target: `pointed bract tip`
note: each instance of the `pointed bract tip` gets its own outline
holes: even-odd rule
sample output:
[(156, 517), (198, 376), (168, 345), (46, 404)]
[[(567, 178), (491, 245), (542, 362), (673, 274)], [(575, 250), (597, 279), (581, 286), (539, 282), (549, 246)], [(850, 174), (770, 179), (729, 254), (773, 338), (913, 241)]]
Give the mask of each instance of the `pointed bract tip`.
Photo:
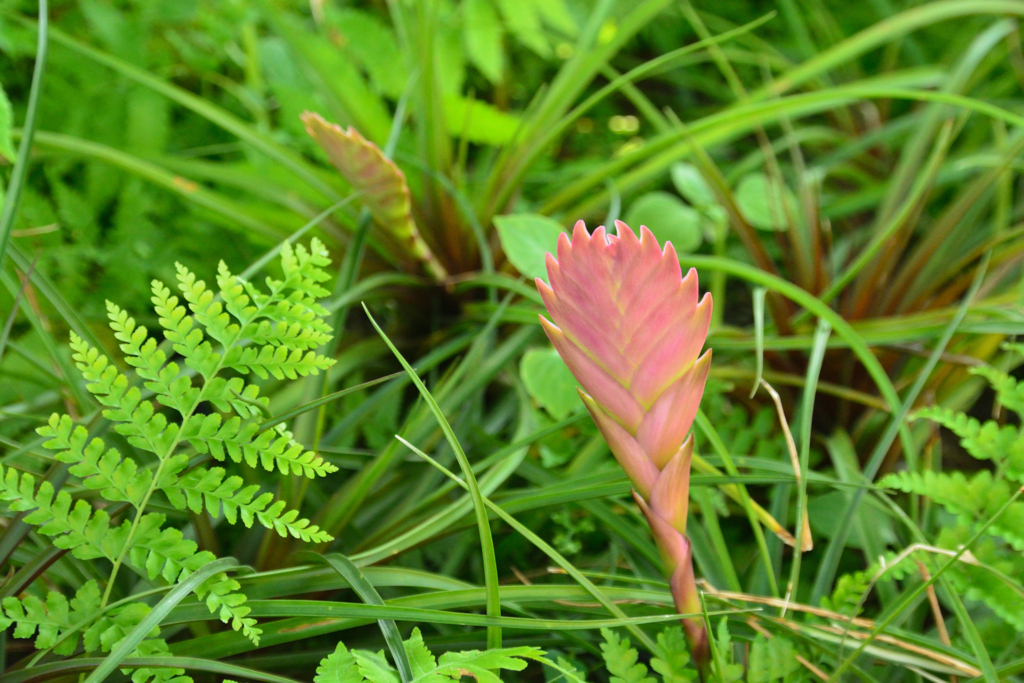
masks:
[(640, 242), (645, 245), (649, 243), (649, 242), (653, 242), (655, 246), (658, 246), (659, 244), (657, 239), (646, 225), (640, 225)]
[(590, 235), (583, 220), (578, 220), (573, 228), (571, 244), (577, 244), (577, 240), (585, 244), (590, 241)]
[(629, 225), (624, 222), (620, 220), (616, 220), (614, 223), (616, 230), (617, 235), (621, 237), (626, 236), (630, 236), (636, 241), (636, 236), (634, 232)]

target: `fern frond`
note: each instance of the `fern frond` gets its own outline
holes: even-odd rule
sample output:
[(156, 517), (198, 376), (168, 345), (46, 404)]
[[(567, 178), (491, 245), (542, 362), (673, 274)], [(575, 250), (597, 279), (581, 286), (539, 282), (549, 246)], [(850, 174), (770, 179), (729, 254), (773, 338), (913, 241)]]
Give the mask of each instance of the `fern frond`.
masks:
[[(247, 616), (252, 610), (244, 604), (247, 596), (238, 592), (241, 586), (238, 582), (224, 574), (218, 574), (205, 581), (194, 591), (200, 599), (204, 600), (211, 613), (216, 614), (223, 623), (230, 624), (233, 629), (240, 632), (258, 646), (262, 631), (258, 628), (256, 619)], [(205, 553), (211, 557), (207, 561), (213, 559), (211, 554)]]
[[(128, 556), (130, 565), (153, 580), (159, 576), (171, 584), (182, 581), (202, 567), (217, 559), (212, 553), (206, 551), (198, 552), (196, 543), (183, 537), (179, 530), (171, 528), (161, 528), (165, 517), (157, 512), (145, 515), (140, 521)], [(241, 585), (223, 573), (219, 573), (201, 583), (194, 591), (199, 598), (205, 601), (210, 611), (258, 644), (261, 631), (256, 627), (256, 619), (246, 618), (251, 609), (244, 605), (247, 597), (237, 592)]]
[(789, 675), (800, 669), (793, 644), (781, 635), (776, 635), (770, 639), (758, 633), (750, 649), (748, 665), (748, 683), (769, 683), (786, 680)]
[[(193, 679), (185, 674), (185, 669), (173, 667), (143, 667), (130, 672), (132, 683), (193, 683)], [(159, 638), (151, 638), (140, 643), (133, 656), (150, 658), (165, 656), (169, 657), (173, 656), (165, 641)]]
[[(879, 484), (882, 486), (929, 497), (952, 513), (963, 517), (967, 521), (988, 520), (1009, 500), (1012, 492), (1006, 480), (995, 480), (991, 472), (986, 470), (976, 473), (970, 480), (961, 471), (937, 473), (929, 470), (921, 474), (904, 471), (886, 476)], [(989, 527), (989, 532), (1005, 539), (1017, 550), (1024, 550), (1024, 503), (1014, 502), (1007, 508), (996, 522)]]
[[(239, 337), (260, 344), (267, 343), (295, 348), (315, 348), (330, 340), (333, 330), (323, 318), (329, 312), (313, 298), (302, 291), (296, 291), (286, 297), (282, 294), (289, 283), (287, 277), (285, 281), (269, 281), (273, 292), (269, 297), (262, 295), (249, 283), (230, 273), (225, 264), (220, 262), (217, 280), (227, 308), (243, 326)], [(251, 291), (259, 302), (259, 306), (254, 305), (247, 291)], [(319, 271), (318, 278), (326, 273)]]
[[(266, 283), (270, 291), (269, 295), (259, 291), (252, 283), (232, 274), (222, 261), (219, 267), (217, 279), (226, 308), (239, 322), (245, 331), (247, 325), (263, 318), (275, 322), (310, 324), (323, 334), (331, 334), (331, 327), (321, 320), (328, 312), (317, 300), (330, 294), (319, 283), (327, 281), (330, 277), (322, 267), (330, 263), (326, 248), (318, 239), (312, 239), (308, 252), (301, 244), (293, 248), (289, 242), (282, 245), (281, 258), (284, 280), (267, 278)], [(292, 290), (290, 294), (285, 295), (286, 290)]]
[(294, 441), (291, 433), (280, 424), (257, 435), (258, 425), (252, 422), (244, 423), (236, 416), (223, 422), (218, 414), (191, 419), (183, 432), (183, 437), (200, 453), (209, 453), (220, 462), (228, 458), (236, 462), (245, 461), (251, 468), (261, 465), (268, 471), (278, 470), (284, 474), (297, 474), (311, 478), (335, 472), (338, 468)]
[(651, 663), (651, 668), (662, 676), (664, 683), (686, 683), (697, 678), (697, 671), (689, 666), (691, 661), (684, 635), (681, 626), (673, 626), (664, 629), (657, 637), (657, 643)]
[(128, 554), (130, 564), (141, 571), (151, 580), (161, 575), (167, 582), (172, 584), (192, 573), (215, 559), (210, 553), (197, 553), (197, 546), (195, 542), (184, 538), (179, 530), (171, 528), (161, 528), (165, 521), (165, 515), (158, 513), (147, 513), (139, 520), (135, 536)]
[[(149, 606), (143, 603), (134, 602), (103, 613), (85, 632), (83, 640), (84, 649), (87, 654), (95, 652), (109, 652), (122, 640), (129, 635), (150, 612)], [(124, 674), (130, 674), (133, 683), (192, 683), (192, 679), (185, 675), (184, 669), (172, 667), (145, 667), (133, 671), (123, 670)], [(158, 639), (159, 629), (154, 629), (149, 638), (140, 643), (132, 655), (138, 657), (147, 657), (172, 656), (164, 639)], [(101, 606), (98, 589), (95, 594), (95, 608), (98, 612)]]
[(216, 409), (223, 412), (233, 411), (244, 418), (251, 418), (262, 419), (263, 414), (261, 410), (256, 404), (262, 405), (265, 409), (269, 404), (269, 399), (259, 396), (259, 388), (255, 385), (247, 384), (239, 376), (228, 379), (221, 377), (214, 377), (205, 384), (201, 395), (202, 399), (213, 404)]
[(304, 352), (300, 349), (293, 349), (284, 345), (278, 346), (267, 345), (259, 347), (233, 348), (227, 355), (224, 366), (243, 373), (251, 372), (265, 380), (270, 374), (277, 379), (294, 379), (300, 376), (314, 375), (332, 366), (335, 361), (312, 351)]
[(482, 651), (447, 652), (438, 659), (438, 665), (435, 671), (443, 676), (453, 678), (461, 678), (463, 672), (467, 672), (481, 683), (500, 683), (500, 678), (493, 672), (501, 670), (520, 671), (526, 668), (527, 662), (522, 658), (534, 658), (544, 655), (543, 651), (531, 646), (523, 646)]
[(8, 597), (3, 600), (4, 619), (0, 623), (5, 629), (13, 623), (15, 627), (13, 634), (15, 638), (32, 638), (38, 632), (34, 645), (38, 649), (46, 649), (54, 646), (61, 634), (72, 626), (68, 602), (62, 594), (50, 591), (47, 595), (45, 603), (34, 595), (29, 595), (21, 600), (15, 597)]
[[(150, 610), (144, 603), (132, 603), (102, 612), (100, 592), (96, 581), (89, 581), (82, 585), (70, 602), (60, 593), (49, 591), (45, 603), (33, 594), (21, 599), (9, 597), (3, 600), (3, 617), (0, 624), (4, 628), (15, 624), (14, 638), (32, 638), (38, 632), (34, 647), (41, 650), (51, 648), (58, 655), (74, 654), (81, 636), (86, 654), (98, 651), (107, 652), (134, 629)], [(163, 641), (149, 641), (163, 646), (161, 651), (169, 653)]]
[[(102, 600), (95, 584), (87, 584), (71, 602), (54, 592), (43, 602), (36, 596), (0, 604), (0, 622), (16, 623), (19, 635), (36, 635), (39, 648), (75, 649), (80, 630), (87, 652), (111, 647), (138, 624), (149, 608), (140, 603), (103, 611), (122, 563), (149, 580), (178, 584), (215, 558), (173, 528), (165, 528), (165, 515), (145, 511), (152, 494), (162, 490), (177, 508), (208, 512), (250, 526), (256, 521), (282, 535), (314, 542), (332, 541), (331, 536), (267, 494), (218, 468), (188, 472), (189, 454), (175, 451), (186, 442), (199, 452), (289, 474), (320, 476), (338, 470), (296, 442), (283, 424), (261, 432), (259, 427), (269, 402), (256, 385), (246, 383), (242, 377), (221, 377), (223, 369), (279, 378), (304, 376), (328, 369), (334, 361), (312, 351), (331, 338), (326, 309), (316, 301), (329, 293), (319, 284), (328, 280), (326, 248), (314, 239), (309, 250), (284, 244), (282, 251), (283, 280), (267, 279), (268, 293), (233, 275), (222, 262), (217, 279), (221, 292), (214, 292), (185, 267), (177, 265), (177, 283), (181, 298), (159, 281), (152, 282), (152, 301), (165, 338), (195, 376), (172, 362), (145, 328), (112, 302), (107, 304), (109, 322), (127, 362), (156, 398), (144, 401), (142, 389), (131, 384), (106, 355), (71, 334), (72, 357), (92, 393), (104, 408), (103, 414), (132, 445), (157, 455), (153, 471), (95, 439), (68, 417), (53, 416), (38, 432), (85, 488), (98, 491), (105, 500), (131, 503), (136, 517), (113, 526), (108, 513), (53, 487), (49, 482), (0, 466), (0, 497), (14, 511), (26, 513), (24, 521), (82, 560), (106, 558), (114, 567)], [(258, 644), (260, 632), (237, 582), (224, 573), (208, 578), (193, 591), (217, 617)], [(134, 671), (134, 683), (190, 680), (178, 668), (159, 667)], [(150, 638), (135, 653), (149, 656), (169, 653), (165, 642)], [(167, 419), (157, 404), (177, 410), (182, 420)], [(203, 403), (218, 411), (204, 415)], [(75, 614), (76, 604), (91, 613)]]
[(111, 528), (109, 515), (103, 510), (94, 511), (86, 501), (80, 500), (73, 503), (71, 496), (65, 490), (55, 494), (53, 486), (44, 480), (36, 491), (34, 476), (28, 473), (20, 474), (10, 467), (4, 472), (0, 465), (0, 500), (7, 500), (12, 511), (29, 513), (22, 519), (29, 524), (39, 526), (39, 533), (53, 537), (54, 546), (71, 551), (74, 556), (84, 560), (102, 557), (112, 561), (122, 549), (131, 524), (126, 521), (120, 527)]
[[(85, 632), (84, 643), (84, 648), (87, 653), (98, 652), (108, 652), (127, 636), (148, 614), (150, 610), (148, 606), (143, 603), (128, 603), (120, 609), (115, 609), (104, 614)], [(100, 602), (97, 594), (95, 608), (99, 609)]]
[(360, 673), (354, 657), (343, 643), (339, 641), (334, 652), (326, 658), (321, 661), (316, 671), (314, 683), (361, 683), (365, 680)]
[(298, 300), (306, 302), (320, 315), (326, 314), (325, 309), (317, 303), (318, 299), (324, 298), (331, 293), (319, 284), (328, 281), (330, 277), (323, 268), (330, 264), (327, 250), (319, 239), (313, 237), (308, 250), (301, 244), (292, 245), (287, 242), (283, 243), (281, 251), (281, 264), (285, 279), (279, 283), (268, 278), (268, 285), (273, 290), (280, 291), (286, 288), (290, 288), (306, 296)]
[(982, 423), (966, 414), (937, 406), (920, 409), (915, 413), (914, 418), (927, 418), (947, 428), (960, 438), (960, 443), (971, 456), (981, 460), (990, 460), (998, 463), (1024, 461), (1024, 438), (1015, 426), (1007, 425), (1001, 426), (993, 420)]
[(132, 458), (123, 458), (115, 448), (107, 450), (103, 441), (97, 438), (89, 441), (87, 430), (81, 426), (76, 427), (70, 417), (53, 414), (47, 425), (37, 430), (41, 435), (50, 438), (42, 445), (55, 452), (55, 458), (61, 462), (70, 463), (69, 472), (80, 478), (86, 488), (99, 491), (106, 500), (114, 502), (130, 502), (138, 508), (151, 484), (152, 474), (147, 468), (140, 469)]
[(1008, 409), (1012, 410), (1024, 420), (1024, 385), (1004, 371), (988, 365), (970, 368), (969, 373), (985, 377), (996, 392), (999, 402)]
[(714, 661), (714, 669), (719, 681), (723, 683), (734, 683), (743, 677), (744, 668), (742, 664), (734, 663), (734, 651), (732, 645), (732, 641), (728, 626), (728, 618), (723, 616), (719, 622), (716, 643), (718, 651), (723, 654), (721, 662)]
[(419, 629), (414, 627), (410, 637), (404, 641), (403, 646), (407, 656), (414, 679), (419, 683), (445, 683), (446, 679), (436, 673), (437, 661), (433, 654), (425, 644)]
[[(956, 589), (968, 598), (985, 604), (997, 615), (1020, 633), (1024, 633), (1024, 598), (1014, 580), (1024, 574), (1024, 559), (1019, 554), (1007, 555), (991, 537), (974, 544), (971, 549), (973, 555), (983, 566), (976, 565), (971, 562), (959, 562), (951, 567), (950, 576)], [(961, 547), (973, 534), (968, 525), (954, 525), (943, 528), (935, 542), (942, 548), (953, 549)], [(991, 569), (1000, 570), (1005, 578), (1000, 578)]]
[(257, 496), (260, 487), (256, 485), (245, 486), (241, 477), (235, 476), (227, 477), (224, 468), (203, 469), (198, 468), (191, 471), (171, 486), (164, 489), (171, 503), (179, 509), (188, 509), (200, 514), (205, 508), (213, 517), (219, 517), (222, 512), (229, 523), (233, 524), (240, 518), (247, 527), (251, 527), (254, 520), (285, 537), (289, 535), (305, 542), (326, 543), (334, 538), (306, 519), (298, 519), (298, 510), (284, 511), (285, 501), (274, 502), (274, 494), (267, 492)]
[(159, 349), (155, 339), (149, 337), (147, 329), (143, 326), (137, 326), (135, 320), (113, 303), (108, 301), (107, 306), (110, 325), (117, 339), (121, 342), (120, 347), (125, 356), (125, 361), (136, 369), (136, 374), (147, 382), (143, 385), (155, 394), (159, 403), (174, 409), (184, 416), (197, 401), (199, 389), (193, 387), (190, 379), (184, 375), (179, 376), (179, 366), (173, 362), (168, 362), (165, 353)]
[[(100, 592), (96, 581), (90, 581), (81, 586), (70, 602), (60, 593), (49, 591), (45, 603), (33, 594), (21, 599), (10, 597), (3, 599), (0, 626), (6, 628), (13, 623), (15, 627), (13, 634), (15, 638), (31, 638), (38, 633), (34, 643), (36, 650), (52, 648), (55, 654), (67, 656), (75, 652), (81, 638), (86, 655), (97, 651), (108, 652), (132, 631), (151, 610), (145, 603), (132, 603), (106, 611), (102, 610)], [(131, 679), (137, 683), (152, 681), (162, 683), (192, 683), (181, 668), (151, 667), (134, 671)], [(136, 656), (171, 656), (165, 641), (156, 638), (159, 631), (155, 629), (151, 639), (142, 642), (135, 652)]]
[(175, 351), (184, 357), (186, 365), (200, 374), (204, 379), (209, 380), (214, 377), (220, 368), (222, 358), (205, 339), (203, 331), (195, 325), (195, 319), (189, 315), (185, 306), (180, 305), (178, 297), (173, 295), (167, 286), (154, 279), (152, 286), (154, 308), (161, 326), (165, 332), (165, 338), (171, 342)]
[[(91, 347), (72, 332), (71, 345), (76, 366), (88, 383), (86, 387), (107, 409), (103, 411), (104, 417), (113, 422), (118, 433), (125, 435), (132, 445), (161, 456), (167, 452), (177, 438), (177, 424), (168, 424), (167, 419), (155, 410), (151, 402), (142, 399), (138, 388), (129, 386), (128, 379), (113, 366), (105, 355)], [(175, 396), (175, 402), (187, 399), (192, 390), (186, 390), (183, 394)]]
[[(527, 646), (478, 651), (449, 652), (436, 659), (424, 643), (420, 629), (414, 628), (409, 638), (403, 642), (410, 663), (415, 683), (442, 683), (468, 676), (475, 678), (480, 683), (501, 683), (495, 672), (500, 670), (521, 671), (527, 666), (526, 659), (542, 660), (544, 652), (538, 648)], [(344, 644), (339, 642), (334, 652), (322, 661), (317, 669), (314, 683), (400, 683), (397, 673), (382, 651), (376, 653), (362, 650), (348, 650)]]
[[(132, 522), (126, 521), (116, 527), (111, 526), (108, 514), (103, 510), (94, 511), (85, 500), (73, 501), (66, 491), (55, 494), (51, 483), (44, 481), (35, 491), (35, 477), (8, 468), (5, 475), (0, 465), (0, 499), (9, 501), (10, 509), (30, 513), (23, 518), (26, 523), (39, 526), (39, 533), (53, 537), (54, 546), (72, 551), (74, 556), (84, 560), (104, 558), (112, 562), (121, 555), (130, 532)], [(161, 529), (164, 515), (152, 513), (141, 517), (128, 552), (128, 563), (137, 571), (151, 579), (161, 576), (171, 584), (182, 580), (216, 558), (210, 553), (196, 553), (196, 543), (185, 539), (177, 529)], [(195, 591), (219, 617), (258, 641), (259, 630), (255, 628), (255, 620), (245, 618), (250, 610), (244, 606), (245, 596), (234, 592), (239, 585), (224, 574), (219, 574), (200, 585)]]
[(312, 309), (306, 305), (285, 300), (281, 300), (265, 311), (266, 319), (251, 322), (242, 330), (242, 337), (258, 344), (271, 344), (277, 346), (285, 346), (292, 349), (314, 349), (329, 341), (332, 336), (330, 326)]
[(629, 640), (620, 638), (615, 632), (607, 628), (601, 630), (604, 641), (600, 646), (606, 667), (611, 675), (610, 679), (611, 683), (655, 683), (654, 679), (648, 676), (648, 668), (643, 664), (638, 662), (638, 654), (636, 649), (631, 647)]
[(1024, 600), (1019, 592), (984, 569), (968, 565), (956, 567), (956, 571), (950, 574), (956, 588), (968, 598), (983, 603), (1002, 619), (1012, 626), (1020, 633), (1024, 633)]
[(373, 652), (362, 650), (353, 650), (352, 654), (361, 677), (369, 683), (400, 683), (400, 679), (395, 669), (388, 661), (383, 651)]
[(197, 321), (204, 326), (208, 335), (225, 346), (229, 346), (237, 340), (240, 330), (240, 326), (232, 322), (231, 317), (224, 309), (223, 305), (215, 299), (214, 292), (207, 288), (204, 281), (197, 279), (195, 275), (180, 263), (176, 263), (178, 286)]
[(858, 616), (862, 609), (862, 598), (871, 585), (871, 579), (875, 572), (868, 570), (855, 572), (843, 575), (836, 581), (835, 587), (831, 595), (822, 598), (821, 605), (824, 609), (854, 617)]
[(192, 310), (202, 312), (203, 320), (212, 319), (220, 335), (226, 340), (228, 332), (234, 333), (233, 339), (246, 339), (253, 344), (247, 347), (234, 346), (226, 353), (225, 366), (244, 373), (253, 372), (262, 378), (272, 375), (279, 379), (314, 374), (333, 365), (334, 361), (308, 350), (320, 346), (331, 338), (331, 327), (322, 319), (328, 312), (315, 300), (329, 293), (317, 283), (327, 280), (329, 276), (319, 266), (329, 263), (324, 246), (315, 240), (308, 252), (300, 245), (293, 250), (288, 243), (282, 249), (282, 264), (285, 280), (266, 279), (271, 294), (264, 294), (247, 282), (231, 274), (222, 262), (217, 279), (228, 309), (238, 320), (242, 327), (227, 324), (228, 317), (212, 299), (202, 282), (195, 282), (194, 278), (181, 280), (186, 299), (197, 301)]

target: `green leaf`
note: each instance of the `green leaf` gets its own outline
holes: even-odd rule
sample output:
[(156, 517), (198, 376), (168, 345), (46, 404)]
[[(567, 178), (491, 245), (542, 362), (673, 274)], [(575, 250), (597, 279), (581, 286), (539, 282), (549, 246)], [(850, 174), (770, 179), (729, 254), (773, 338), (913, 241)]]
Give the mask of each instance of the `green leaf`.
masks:
[(16, 155), (16, 153), (12, 143), (11, 130), (13, 123), (13, 114), (11, 105), (1, 84), (0, 85), (0, 156), (4, 157), (8, 162), (13, 163)]
[(579, 33), (579, 28), (568, 9), (564, 0), (532, 0), (544, 24), (568, 36), (573, 37)]
[(649, 228), (662, 244), (670, 241), (678, 253), (690, 253), (699, 247), (702, 241), (702, 232), (700, 226), (700, 214), (673, 195), (665, 192), (657, 191), (642, 195), (630, 205), (625, 217), (625, 222), (637, 232), (642, 224)]
[(693, 206), (699, 209), (703, 209), (715, 205), (716, 201), (715, 195), (695, 165), (683, 161), (672, 165), (670, 173), (673, 184), (679, 193)]
[(577, 393), (575, 379), (557, 352), (551, 347), (544, 349), (535, 348), (527, 351), (524, 355), (520, 365), (520, 374), (529, 394), (556, 419), (562, 420), (582, 405)]
[(127, 112), (126, 139), (130, 150), (138, 154), (149, 155), (162, 153), (166, 148), (170, 133), (170, 102), (166, 97), (148, 88), (134, 88), (128, 97), (126, 105)]
[(463, 137), (470, 142), (499, 146), (509, 143), (520, 128), (520, 120), (518, 116), (503, 111), (483, 101), (454, 95), (449, 95), (444, 98), (445, 118), (449, 133), (454, 136)]
[[(365, 603), (378, 606), (385, 606), (384, 601), (373, 586), (356, 566), (345, 556), (338, 553), (318, 557), (338, 572)], [(390, 650), (398, 665), (400, 675), (403, 683), (409, 683), (413, 678), (413, 668), (397, 627), (394, 621), (389, 619), (379, 619), (378, 623)]]
[(462, 5), (463, 15), (463, 37), (467, 54), (472, 64), (492, 83), (497, 84), (503, 80), (504, 61), (503, 40), (504, 32), (497, 13), (494, 8), (491, 0), (468, 0)]
[[(344, 47), (361, 67), (367, 72), (375, 87), (381, 92), (389, 97), (398, 98), (404, 89), (407, 78), (402, 59), (384, 57), (388, 55), (396, 56), (400, 52), (392, 30), (383, 22), (372, 14), (346, 7), (333, 16), (333, 23), (340, 32), (344, 40)], [(332, 18), (332, 12), (327, 17)]]
[(545, 256), (548, 252), (555, 253), (559, 235), (566, 231), (561, 224), (548, 217), (536, 214), (514, 214), (494, 217), (494, 221), (502, 246), (509, 261), (526, 277), (547, 279), (545, 260)]
[(498, 0), (498, 4), (508, 29), (515, 36), (518, 41), (541, 57), (546, 58), (551, 57), (552, 50), (541, 25), (537, 3), (526, 0)]
[(755, 173), (746, 176), (741, 180), (736, 191), (736, 202), (747, 221), (755, 227), (764, 230), (785, 230), (791, 219), (795, 220), (800, 215), (796, 198), (791, 190), (762, 173)]
[[(963, 522), (989, 520), (1010, 498), (1017, 485), (1011, 487), (1005, 479), (994, 478), (990, 470), (981, 470), (968, 478), (963, 471), (941, 472), (927, 470), (922, 473), (905, 471), (889, 474), (879, 481), (879, 486), (897, 489), (904, 492), (927, 496), (953, 514), (960, 515)], [(997, 523), (991, 523), (990, 532), (1005, 539), (1018, 551), (1024, 550), (1024, 502), (1014, 502), (1004, 511)]]

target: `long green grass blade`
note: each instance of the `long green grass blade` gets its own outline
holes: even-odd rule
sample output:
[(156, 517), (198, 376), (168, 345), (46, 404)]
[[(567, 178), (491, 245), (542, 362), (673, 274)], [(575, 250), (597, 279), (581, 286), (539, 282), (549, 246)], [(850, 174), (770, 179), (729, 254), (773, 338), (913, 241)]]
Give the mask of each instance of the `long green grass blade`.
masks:
[[(926, 363), (919, 372), (917, 378), (903, 400), (897, 403), (888, 427), (876, 444), (863, 470), (864, 477), (868, 482), (873, 480), (898, 432), (906, 429), (904, 422), (929, 377), (937, 365), (950, 341), (957, 330), (984, 279), (988, 261), (987, 257), (976, 273), (971, 289), (963, 299), (956, 314), (947, 326), (942, 337), (936, 344)], [(839, 518), (840, 522), (820, 564), (814, 585), (811, 601), (816, 604), (827, 593), (835, 578), (840, 558), (864, 493), (863, 489), (855, 491), (843, 514)], [(904, 455), (911, 464), (916, 462), (913, 450), (908, 450)]]
[(388, 375), (355, 385), (326, 395), (320, 398), (304, 404), (279, 415), (272, 416), (260, 424), (259, 433), (307, 412), (350, 394), (378, 385), (404, 375), (403, 371)]
[[(374, 328), (386, 343), (406, 371), (440, 426), (461, 467), (473, 501), (480, 539), (484, 573), (488, 594), (487, 614), (491, 617), (499, 617), (501, 613), (500, 596), (498, 590), (497, 564), (487, 514), (479, 487), (471, 466), (451, 426), (432, 395), (413, 368), (406, 360), (379, 326), (364, 303), (364, 310)], [(488, 626), (488, 647), (496, 649), (501, 647), (501, 629), (497, 626)]]
[(102, 144), (58, 133), (39, 131), (35, 136), (35, 142), (41, 146), (102, 160), (140, 177), (224, 218), (226, 227), (244, 227), (263, 237), (278, 241), (286, 232), (285, 228), (271, 225), (253, 215), (233, 201), (218, 193), (181, 176), (167, 171), (153, 163)]
[[(817, 298), (794, 284), (738, 261), (717, 257), (686, 255), (681, 258), (682, 265), (711, 270), (721, 270), (781, 294), (827, 322), (837, 334), (843, 338), (865, 368), (894, 414), (898, 413), (902, 403), (888, 374), (862, 338), (847, 321)], [(901, 442), (908, 453), (914, 453), (913, 443), (904, 426), (900, 425)]]
[[(778, 598), (780, 594), (777, 579), (760, 522), (752, 501), (746, 488), (743, 484), (735, 485), (739, 495), (739, 504), (743, 507), (749, 521), (772, 594)], [(721, 459), (726, 470), (731, 477), (738, 477), (739, 473), (721, 437), (703, 411), (698, 409), (695, 424)]]
[(764, 370), (764, 313), (767, 291), (766, 287), (755, 287), (753, 291), (753, 305), (756, 361), (756, 369), (749, 396), (753, 398), (759, 388)]
[(269, 158), (279, 163), (330, 201), (335, 202), (343, 198), (336, 190), (316, 175), (308, 164), (300, 156), (278, 143), (269, 136), (220, 107), (179, 87), (165, 81), (115, 56), (92, 47), (69, 36), (61, 31), (54, 29), (49, 34), (55, 42), (77, 53), (109, 68), (137, 83), (163, 95), (201, 116), (251, 145)]
[[(555, 562), (573, 578), (599, 602), (614, 615), (620, 618), (626, 617), (621, 609), (607, 598), (604, 593), (585, 577), (575, 566), (548, 544), (500, 507), (495, 504), (487, 498), (483, 498), (485, 504), (491, 510)], [(404, 444), (447, 476), (458, 485), (468, 490), (468, 484), (435, 460), (419, 449), (403, 440)], [(644, 632), (631, 627), (630, 632), (653, 651), (654, 643)]]
[[(307, 553), (326, 563), (341, 575), (364, 602), (369, 605), (384, 606), (385, 603), (371, 583), (367, 581), (358, 568), (346, 557), (338, 552), (320, 556), (313, 553)], [(400, 633), (394, 621), (390, 619), (378, 619), (378, 623), (397, 667), (403, 683), (410, 683), (414, 678), (410, 662)]]
[(809, 521), (807, 511), (807, 476), (810, 470), (810, 453), (814, 407), (819, 377), (832, 327), (825, 321), (819, 321), (815, 335), (815, 343), (808, 361), (807, 374), (801, 401), (799, 443), (799, 465), (798, 490), (795, 537), (798, 541), (795, 546), (791, 565), (787, 596), (799, 588), (801, 562), (805, 546), (803, 540), (806, 536), (810, 540), (810, 529), (806, 526)]
[(25, 274), (20, 288), (14, 298), (12, 308), (5, 321), (0, 336), (0, 360), (2, 360), (5, 353), (11, 330), (18, 313), (25, 290), (31, 281), (31, 277), (35, 270), (36, 263), (34, 260), (29, 269)]
[(929, 25), (961, 17), (983, 14), (991, 14), (999, 16), (1024, 16), (1024, 4), (1016, 0), (940, 0), (907, 10), (874, 25), (818, 54), (785, 74), (771, 85), (754, 94), (755, 97), (783, 93), (852, 59), (887, 42), (896, 40), (914, 31)]
[[(169, 667), (186, 669), (187, 671), (204, 672), (264, 683), (301, 683), (295, 679), (223, 662), (191, 657), (150, 657), (148, 658), (130, 658), (123, 660), (120, 666), (127, 669), (150, 667)], [(98, 658), (71, 658), (63, 661), (41, 664), (25, 669), (14, 670), (0, 676), (0, 683), (29, 683), (57, 679), (65, 679), (76, 674), (82, 676), (91, 671), (95, 671), (106, 660)]]
[(237, 566), (238, 562), (233, 558), (222, 558), (205, 565), (169, 591), (124, 639), (119, 642), (102, 662), (85, 680), (85, 683), (99, 683), (104, 680), (118, 668), (153, 630), (159, 626), (172, 609), (209, 577)]
[(46, 67), (49, 35), (48, 0), (39, 0), (36, 54), (30, 91), (22, 137), (0, 215), (0, 267), (2, 267), (9, 240), (17, 214), (25, 184), (33, 140), (36, 129), (36, 119), (40, 101)]

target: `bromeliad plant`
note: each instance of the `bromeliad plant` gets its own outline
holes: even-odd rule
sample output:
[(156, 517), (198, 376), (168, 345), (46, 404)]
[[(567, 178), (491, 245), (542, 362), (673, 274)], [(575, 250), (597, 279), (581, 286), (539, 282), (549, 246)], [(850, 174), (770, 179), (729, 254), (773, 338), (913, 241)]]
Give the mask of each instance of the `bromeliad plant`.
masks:
[[(701, 605), (694, 577), (691, 546), (686, 531), (693, 437), (687, 436), (700, 403), (711, 360), (711, 350), (700, 356), (710, 324), (713, 301), (707, 294), (698, 303), (698, 278), (694, 269), (683, 278), (673, 245), (667, 242), (663, 251), (648, 229), (642, 225), (640, 238), (623, 222), (615, 221), (617, 235), (608, 234), (602, 225), (590, 236), (582, 220), (575, 224), (571, 241), (563, 232), (559, 239), (556, 258), (549, 253), (546, 257), (550, 286), (538, 278), (536, 283), (553, 323), (541, 315), (541, 325), (583, 389), (578, 390), (592, 417), (634, 486), (633, 494), (648, 521), (664, 561), (677, 611), (689, 614), (700, 613)], [(708, 637), (701, 618), (686, 618), (683, 622), (694, 660), (702, 670), (709, 665)]]
[[(4, 599), (0, 628), (16, 623), (15, 637), (26, 638), (37, 634), (35, 648), (61, 655), (75, 654), (80, 641), (85, 652), (109, 651), (141, 622), (151, 609), (140, 599), (112, 600), (122, 567), (139, 574), (139, 586), (159, 587), (181, 583), (216, 558), (167, 524), (167, 516), (152, 509), (161, 499), (174, 508), (251, 525), (256, 522), (280, 534), (316, 544), (330, 541), (332, 537), (266, 492), (219, 467), (206, 468), (202, 463), (211, 458), (313, 478), (338, 469), (297, 443), (284, 425), (264, 425), (268, 400), (242, 376), (290, 378), (323, 372), (335, 362), (313, 351), (331, 338), (330, 329), (322, 319), (328, 312), (316, 301), (327, 294), (320, 283), (329, 278), (323, 269), (329, 262), (325, 247), (314, 238), (309, 249), (281, 245), (283, 279), (267, 278), (268, 294), (220, 265), (216, 293), (183, 266), (177, 265), (181, 299), (159, 280), (152, 283), (152, 297), (166, 344), (184, 360), (182, 369), (148, 331), (117, 306), (107, 302), (111, 327), (142, 388), (119, 370), (103, 353), (72, 333), (71, 345), (75, 362), (103, 415), (139, 456), (124, 455), (66, 416), (53, 415), (40, 432), (57, 461), (67, 464), (71, 480), (61, 488), (9, 466), (0, 471), (0, 496), (13, 512), (26, 512), (23, 521), (79, 560), (106, 560), (109, 571), (105, 586), (90, 579), (69, 600), (60, 592), (50, 591), (44, 600), (34, 595)], [(221, 571), (194, 586), (193, 592), (220, 619), (258, 644), (260, 633), (236, 581)], [(179, 668), (138, 669), (132, 680), (188, 680)], [(165, 641), (151, 637), (136, 649), (142, 657), (168, 653)], [(94, 506), (87, 495), (96, 491), (109, 505)]]

